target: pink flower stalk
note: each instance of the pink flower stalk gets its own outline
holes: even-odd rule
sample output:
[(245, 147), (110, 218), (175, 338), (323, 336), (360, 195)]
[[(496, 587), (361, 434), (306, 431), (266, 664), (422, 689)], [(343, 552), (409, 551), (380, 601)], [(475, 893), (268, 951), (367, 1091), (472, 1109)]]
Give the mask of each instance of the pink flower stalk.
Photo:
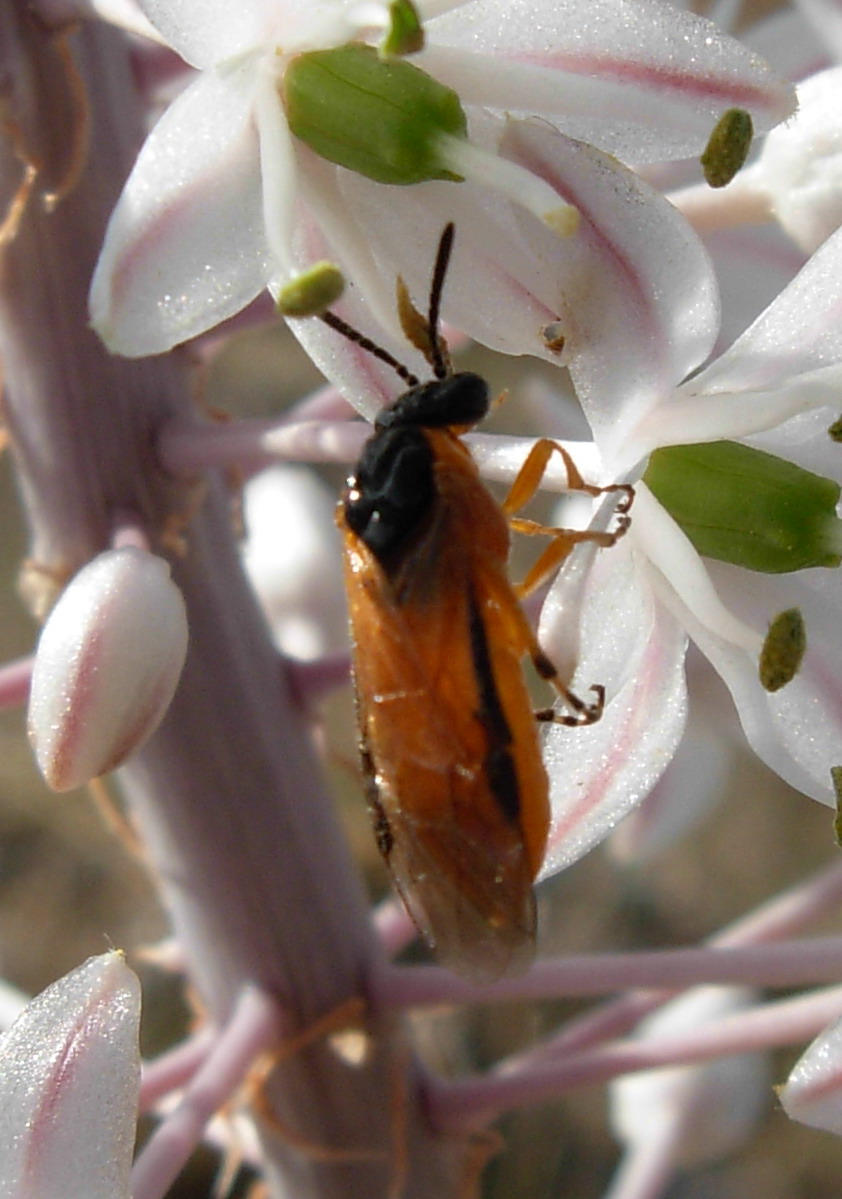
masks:
[(184, 602), (164, 560), (132, 546), (103, 552), (75, 575), (52, 610), (38, 641), (29, 700), (29, 729), (38, 764), (49, 786), (58, 791), (68, 790), (119, 766), (153, 734), (172, 700), (187, 653), (188, 630)]

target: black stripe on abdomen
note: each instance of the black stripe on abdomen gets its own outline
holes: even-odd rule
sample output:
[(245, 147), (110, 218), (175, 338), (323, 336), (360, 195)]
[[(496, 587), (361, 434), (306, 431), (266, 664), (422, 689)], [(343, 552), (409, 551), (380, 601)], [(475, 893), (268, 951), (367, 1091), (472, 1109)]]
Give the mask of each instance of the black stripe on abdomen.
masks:
[(482, 612), (472, 588), (469, 588), (469, 618), (471, 653), (478, 694), (479, 708), (476, 714), (487, 735), (487, 751), (484, 765), (491, 791), (506, 819), (514, 825), (520, 820), (520, 802), (518, 780), (512, 750), (512, 734), (500, 700), (493, 672), (487, 634)]

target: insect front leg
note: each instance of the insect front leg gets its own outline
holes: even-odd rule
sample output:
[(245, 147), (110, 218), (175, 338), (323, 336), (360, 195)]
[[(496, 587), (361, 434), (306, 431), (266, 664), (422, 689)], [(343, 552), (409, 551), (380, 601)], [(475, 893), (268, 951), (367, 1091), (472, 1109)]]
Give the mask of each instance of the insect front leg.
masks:
[[(549, 439), (542, 439), (534, 444), (514, 481), (502, 506), (514, 531), (531, 536), (547, 536), (552, 540), (528, 572), (524, 580), (513, 588), (520, 599), (526, 597), (559, 568), (576, 545), (587, 542), (606, 548), (614, 545), (630, 526), (629, 512), (634, 498), (634, 490), (630, 484), (614, 484), (602, 487), (586, 483), (568, 451), (560, 444)], [(614, 530), (576, 530), (551, 527), (514, 515), (533, 498), (539, 487), (554, 453), (558, 453), (564, 462), (569, 490), (583, 492), (594, 497), (613, 492), (623, 494), (616, 508), (617, 524)]]

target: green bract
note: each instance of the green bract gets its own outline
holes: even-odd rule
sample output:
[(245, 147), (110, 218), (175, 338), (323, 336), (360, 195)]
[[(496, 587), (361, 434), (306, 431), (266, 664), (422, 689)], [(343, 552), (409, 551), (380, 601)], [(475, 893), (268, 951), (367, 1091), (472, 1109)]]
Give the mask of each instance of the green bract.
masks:
[(684, 531), (700, 554), (762, 572), (783, 573), (816, 566), (835, 567), (842, 561), (842, 527), (835, 510), (840, 496), (840, 485), (767, 453), (728, 441), (668, 447), (653, 452), (643, 480)]
[(302, 54), (291, 62), (284, 77), (284, 99), (289, 125), (293, 133), (322, 157), (380, 183), (406, 185), (433, 179), (460, 180), (459, 176), (445, 169), (438, 160), (437, 144), (441, 134), (464, 139), (467, 131), (466, 119), (458, 95), (406, 61), (382, 61), (374, 48), (352, 43), (336, 49)]

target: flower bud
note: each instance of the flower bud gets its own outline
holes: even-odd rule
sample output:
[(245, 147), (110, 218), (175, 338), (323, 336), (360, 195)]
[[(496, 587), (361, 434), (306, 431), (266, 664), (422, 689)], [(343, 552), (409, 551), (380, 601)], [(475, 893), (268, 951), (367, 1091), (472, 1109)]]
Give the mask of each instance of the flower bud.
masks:
[(335, 497), (310, 468), (293, 464), (277, 464), (251, 477), (243, 491), (246, 538), (243, 548), (244, 564), (279, 648), (299, 659), (312, 660), (335, 651), (347, 650), (347, 618), (341, 566), (340, 544), (335, 522)]
[(836, 567), (842, 560), (842, 523), (835, 514), (841, 491), (838, 483), (805, 470), (791, 462), (736, 442), (718, 442), (665, 447), (653, 453), (643, 479), (702, 555), (765, 573), (789, 572), (817, 566)]
[(820, 1034), (807, 1049), (794, 1067), (779, 1095), (780, 1102), (789, 1117), (809, 1126), (842, 1135), (842, 1020), (838, 1020)]
[[(615, 1081), (610, 1087), (610, 1112), (612, 1129), (630, 1149), (644, 1147), (670, 1130), (675, 1164), (688, 1168), (721, 1158), (744, 1144), (756, 1126), (766, 1105), (769, 1086), (768, 1065), (764, 1054), (755, 1052), (717, 1059), (703, 1065), (667, 1067), (630, 1074)], [(731, 986), (698, 986), (687, 991), (642, 1022), (638, 1035), (645, 1040), (692, 1034), (694, 1030), (747, 1007), (756, 999), (750, 988)]]
[(468, 125), (458, 95), (406, 61), (381, 60), (374, 48), (354, 43), (330, 50), (303, 53), (290, 62), (283, 79), (284, 99), (290, 130), (320, 156), (375, 181), (388, 184), (413, 184), (432, 179), (459, 180), (458, 176), (443, 166), (436, 147), (442, 134), (465, 139)]
[(79, 1195), (89, 1199), (130, 1199), (129, 1179), (135, 1135), (140, 1079), (139, 1037), (140, 983), (119, 952), (111, 952), (92, 958), (33, 999), (0, 1041), (0, 1191), (5, 1199), (65, 1199)]
[(164, 560), (133, 546), (104, 552), (90, 562), (70, 582), (46, 620), (36, 652), (29, 703), (29, 730), (38, 765), (48, 785), (59, 792), (79, 785), (121, 764), (150, 736), (166, 712), (176, 688), (186, 654), (188, 635), (184, 602)]
[(750, 114), (743, 109), (733, 108), (725, 112), (716, 124), (700, 159), (706, 183), (714, 189), (726, 186), (743, 166), (751, 146), (753, 135), (753, 124)]

